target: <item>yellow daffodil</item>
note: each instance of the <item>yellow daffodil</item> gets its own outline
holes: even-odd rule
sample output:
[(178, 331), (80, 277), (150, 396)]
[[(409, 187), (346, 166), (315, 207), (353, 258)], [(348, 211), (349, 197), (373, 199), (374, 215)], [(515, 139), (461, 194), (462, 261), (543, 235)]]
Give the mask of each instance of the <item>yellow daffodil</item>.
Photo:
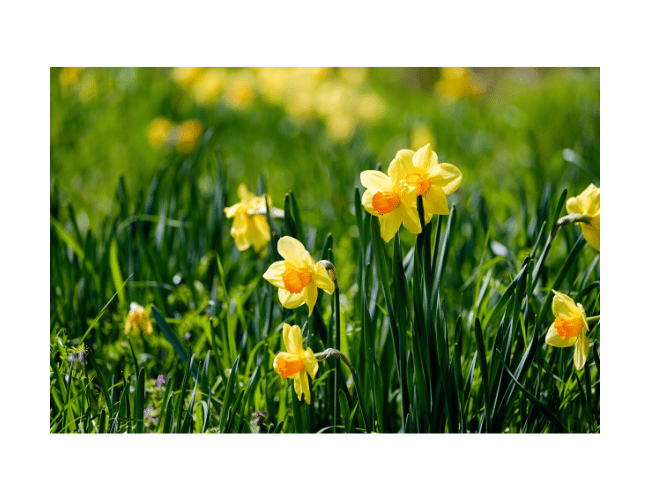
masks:
[(221, 94), (226, 76), (225, 69), (208, 69), (198, 76), (192, 85), (192, 93), (197, 103), (201, 106), (207, 106), (215, 103)]
[(264, 274), (263, 277), (279, 289), (278, 295), (280, 301), (285, 308), (291, 309), (296, 308), (306, 303), (309, 308), (309, 315), (311, 315), (316, 302), (319, 288), (331, 295), (335, 289), (334, 284), (323, 264), (315, 262), (309, 253), (299, 241), (286, 235), (278, 241), (278, 253), (287, 260), (273, 263)]
[(249, 192), (245, 184), (241, 184), (238, 189), (238, 194), (241, 201), (233, 206), (225, 208), (224, 211), (227, 218), (235, 218), (230, 233), (234, 240), (239, 251), (243, 251), (252, 246), (256, 252), (261, 253), (263, 257), (266, 253), (267, 245), (271, 238), (269, 225), (265, 216), (266, 210), (266, 205), (263, 197), (257, 197)]
[(484, 89), (480, 82), (476, 79), (468, 68), (460, 67), (447, 67), (442, 69), (442, 76), (436, 85), (437, 91), (443, 94), (454, 101), (463, 96), (479, 95), (483, 93)]
[(275, 371), (283, 378), (289, 378), (294, 380), (294, 387), (299, 401), (301, 400), (304, 393), (306, 403), (310, 404), (311, 398), (308, 381), (307, 374), (313, 379), (318, 371), (318, 363), (311, 348), (303, 349), (303, 340), (300, 328), (297, 326), (291, 326), (285, 323), (283, 326), (283, 340), (285, 348), (289, 352), (282, 352), (278, 353), (274, 360), (273, 365)]
[(402, 223), (410, 233), (419, 234), (422, 230), (417, 212), (416, 197), (416, 189), (398, 180), (395, 169), (389, 170), (389, 175), (373, 170), (361, 172), (360, 176), (362, 185), (367, 188), (362, 197), (362, 204), (367, 211), (379, 218), (381, 237), (387, 242), (392, 239)]
[(189, 86), (193, 84), (201, 74), (203, 72), (203, 68), (197, 67), (177, 67), (172, 70), (171, 75), (172, 79), (181, 84), (185, 86)]
[(458, 168), (453, 165), (446, 163), (439, 164), (437, 155), (428, 144), (415, 151), (409, 150), (400, 150), (388, 168), (388, 175), (416, 189), (414, 194), (422, 196), (425, 216), (425, 222), (429, 222), (434, 214), (449, 215), (449, 210), (446, 196), (456, 191), (462, 181), (462, 174)]
[(586, 334), (589, 330), (588, 323), (584, 308), (580, 303), (576, 304), (570, 297), (560, 292), (553, 290), (554, 296), (552, 303), (552, 310), (555, 317), (554, 323), (550, 327), (546, 336), (546, 343), (555, 347), (569, 347), (575, 345), (574, 356), (574, 365), (577, 370), (581, 370), (586, 362), (589, 350), (589, 341)]
[(147, 130), (147, 137), (150, 144), (153, 148), (159, 149), (167, 145), (173, 125), (173, 123), (164, 117), (158, 117), (151, 122)]
[(134, 334), (138, 335), (141, 331), (148, 335), (153, 334), (153, 327), (145, 309), (140, 305), (134, 302), (130, 303), (130, 309), (125, 323), (124, 334), (128, 334), (133, 327)]
[(411, 132), (411, 147), (413, 150), (417, 150), (426, 145), (430, 144), (432, 148), (435, 148), (435, 139), (433, 134), (431, 130), (427, 124), (422, 122), (418, 122), (412, 127)]
[(185, 154), (189, 153), (193, 150), (203, 131), (203, 126), (198, 120), (188, 120), (180, 124), (177, 129), (176, 146), (176, 150), (180, 153)]
[(69, 87), (74, 85), (78, 82), (80, 74), (84, 68), (80, 67), (65, 67), (60, 70), (59, 76), (59, 80), (62, 87)]
[(584, 237), (588, 244), (598, 251), (600, 251), (600, 189), (591, 183), (581, 194), (576, 197), (572, 197), (567, 200), (566, 208), (569, 214), (585, 214), (591, 216), (591, 224), (581, 223)]

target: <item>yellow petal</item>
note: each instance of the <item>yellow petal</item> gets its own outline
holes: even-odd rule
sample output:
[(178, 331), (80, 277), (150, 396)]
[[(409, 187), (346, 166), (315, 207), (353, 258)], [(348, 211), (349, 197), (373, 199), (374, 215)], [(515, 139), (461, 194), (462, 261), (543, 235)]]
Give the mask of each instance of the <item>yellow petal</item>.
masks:
[(277, 261), (279, 262), (272, 263), (262, 277), (275, 286), (280, 287), (280, 288), (284, 287), (284, 282), (282, 278), (282, 274), (286, 271), (286, 266), (285, 261)]
[(289, 236), (283, 236), (278, 242), (278, 253), (288, 261), (300, 268), (303, 264), (303, 255), (306, 250), (303, 244), (297, 240)]
[(422, 230), (418, 214), (416, 209), (412, 207), (408, 207), (404, 205), (401, 205), (398, 210), (403, 222), (406, 229), (413, 234), (419, 234)]
[(308, 380), (307, 375), (305, 371), (301, 371), (299, 376), (294, 380), (294, 387), (299, 400), (301, 399), (303, 392), (304, 394), (306, 403), (310, 405), (311, 399)]
[(431, 145), (427, 144), (419, 149), (412, 157), (412, 163), (416, 168), (420, 168), (429, 171), (434, 168), (438, 163), (438, 158), (436, 154), (432, 149)]
[(559, 335), (555, 326), (553, 324), (548, 331), (545, 339), (546, 343), (555, 347), (569, 347), (573, 345), (577, 342), (579, 335), (566, 338), (567, 339), (562, 339)]
[(132, 327), (132, 323), (130, 319), (127, 318), (126, 323), (125, 321), (124, 333), (127, 334), (129, 333)]
[(436, 166), (433, 170), (432, 175), (429, 179), (430, 183), (441, 187), (445, 195), (451, 194), (457, 190), (462, 181), (462, 174), (456, 166), (447, 163), (443, 163)]
[(238, 193), (239, 198), (245, 203), (249, 201), (254, 195), (248, 191), (247, 186), (244, 184), (240, 184), (237, 191)]
[(575, 346), (574, 353), (574, 364), (576, 369), (580, 370), (583, 368), (588, 356), (589, 350), (589, 341), (587, 337), (585, 331), (579, 335)]
[(305, 303), (305, 289), (300, 293), (292, 293), (287, 290), (280, 288), (278, 291), (278, 296), (280, 301), (285, 308), (289, 309), (293, 309), (298, 307)]
[(430, 188), (422, 195), (424, 211), (428, 215), (449, 215), (450, 211), (449, 210), (447, 199), (443, 190), (439, 185), (431, 184)]
[(600, 215), (599, 213), (593, 217), (592, 216), (591, 225), (589, 225), (582, 223), (583, 233), (585, 239), (590, 246), (596, 250), (600, 252)]
[(582, 304), (578, 303), (577, 306), (580, 311), (582, 321), (586, 332), (590, 331), (589, 330), (589, 327), (585, 310)]
[(235, 213), (242, 207), (241, 203), (238, 203), (230, 207), (224, 208), (224, 212), (227, 218), (231, 218), (234, 217)]
[(306, 372), (310, 375), (312, 379), (314, 379), (318, 370), (318, 362), (311, 348), (307, 348), (303, 357), (303, 362)]
[(372, 200), (373, 196), (373, 192), (369, 189), (368, 189), (363, 193), (361, 202), (364, 207), (371, 215), (378, 216), (378, 212), (374, 209)]
[(315, 285), (319, 288), (323, 289), (327, 293), (331, 295), (335, 290), (335, 286), (327, 271), (323, 265), (317, 262), (316, 267), (316, 271), (312, 275), (312, 279)]
[(295, 354), (290, 354), (286, 352), (281, 352), (276, 355), (273, 363), (274, 371), (284, 378), (294, 379), (298, 377), (300, 373), (304, 368), (304, 364), (300, 356)]
[(309, 308), (309, 317), (312, 314), (313, 308), (316, 303), (318, 294), (317, 290), (318, 290), (317, 286), (311, 281), (305, 288), (303, 292), (305, 298), (305, 302)]
[(414, 170), (413, 161), (414, 151), (405, 149), (397, 151), (396, 157), (391, 162), (388, 169), (388, 175), (392, 182), (395, 183), (403, 180), (405, 176)]
[(360, 179), (363, 186), (374, 193), (381, 192), (391, 191), (393, 186), (392, 179), (382, 172), (373, 170), (369, 170), (361, 172)]
[(148, 335), (152, 335), (153, 333), (153, 327), (151, 321), (148, 319), (146, 319), (143, 326), (143, 331)]
[(283, 339), (285, 347), (290, 355), (291, 354), (301, 355), (303, 351), (302, 345), (303, 341), (302, 334), (299, 326), (291, 326), (285, 323), (283, 326)]
[(570, 318), (581, 315), (580, 310), (572, 299), (568, 295), (552, 290), (555, 295), (552, 302), (552, 310), (555, 317)]
[(582, 214), (584, 213), (582, 207), (578, 201), (578, 197), (572, 197), (567, 200), (566, 205), (567, 212), (570, 214)]
[(390, 241), (398, 230), (401, 224), (401, 219), (398, 215), (397, 211), (379, 217), (380, 227), (380, 232), (383, 240), (386, 242)]

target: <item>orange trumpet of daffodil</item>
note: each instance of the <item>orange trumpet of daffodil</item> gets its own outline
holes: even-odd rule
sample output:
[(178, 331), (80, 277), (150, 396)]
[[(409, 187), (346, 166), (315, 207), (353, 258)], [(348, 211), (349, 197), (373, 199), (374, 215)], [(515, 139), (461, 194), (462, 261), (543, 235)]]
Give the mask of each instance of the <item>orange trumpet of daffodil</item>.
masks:
[(274, 370), (283, 378), (289, 378), (294, 380), (294, 387), (299, 401), (301, 400), (304, 393), (306, 403), (310, 404), (311, 398), (308, 381), (307, 374), (313, 379), (318, 371), (318, 362), (311, 348), (303, 349), (303, 340), (300, 328), (297, 326), (291, 326), (285, 323), (283, 326), (283, 340), (285, 348), (288, 352), (281, 352), (276, 355), (273, 364)]
[(145, 309), (140, 305), (134, 302), (130, 303), (130, 309), (125, 323), (124, 332), (125, 334), (129, 334), (130, 330), (133, 329), (135, 335), (138, 335), (141, 331), (148, 335), (153, 334), (153, 327)]
[(553, 290), (554, 296), (552, 303), (552, 309), (555, 319), (548, 331), (545, 339), (546, 343), (555, 347), (569, 347), (575, 345), (574, 356), (574, 364), (576, 369), (580, 370), (584, 367), (589, 351), (589, 341), (586, 334), (589, 330), (588, 323), (584, 308), (580, 303), (576, 304), (570, 297), (560, 292)]
[(309, 315), (311, 315), (316, 302), (319, 288), (331, 295), (335, 291), (335, 286), (323, 264), (315, 262), (309, 253), (299, 241), (286, 235), (278, 241), (278, 253), (286, 260), (273, 263), (264, 274), (263, 277), (279, 289), (278, 294), (280, 301), (285, 308), (292, 309), (306, 303), (309, 308)]
[(583, 229), (583, 235), (588, 244), (598, 251), (600, 251), (600, 189), (591, 183), (581, 194), (576, 197), (572, 197), (567, 200), (566, 206), (568, 214), (574, 214), (587, 215), (591, 217), (591, 224), (580, 223)]

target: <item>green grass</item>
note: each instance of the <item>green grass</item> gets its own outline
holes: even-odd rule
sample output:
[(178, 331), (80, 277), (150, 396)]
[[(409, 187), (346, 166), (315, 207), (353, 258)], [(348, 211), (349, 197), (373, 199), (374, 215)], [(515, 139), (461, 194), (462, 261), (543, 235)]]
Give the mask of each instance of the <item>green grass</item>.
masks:
[[(600, 432), (600, 326), (591, 329), (588, 336), (592, 344), (585, 370), (575, 371), (572, 348), (558, 349), (543, 343), (553, 317), (550, 307), (553, 289), (569, 294), (584, 306), (588, 316), (600, 315), (600, 255), (585, 243), (578, 226), (563, 226), (549, 247), (546, 242), (556, 220), (566, 214), (565, 201), (599, 180), (599, 72), (595, 70), (544, 70), (531, 82), (507, 71), (478, 71), (486, 84), (486, 94), (448, 102), (433, 90), (440, 71), (371, 69), (364, 88), (380, 94), (388, 112), (375, 124), (361, 126), (347, 142), (333, 142), (319, 116), (293, 123), (282, 108), (257, 96), (244, 111), (220, 102), (201, 109), (164, 69), (111, 70), (87, 69), (81, 74), (96, 78), (97, 94), (84, 103), (74, 89), (61, 88), (58, 68), (51, 71), (50, 316), (50, 433), (158, 432), (191, 433), (366, 432), (365, 412), (372, 433), (511, 433)], [(229, 234), (232, 219), (225, 219), (224, 208), (237, 202), (236, 188), (243, 181), (257, 194), (269, 193), (274, 207), (285, 208), (285, 220), (274, 220), (277, 234), (298, 237), (316, 260), (327, 259), (335, 264), (340, 288), (340, 349), (355, 368), (357, 381), (345, 362), (323, 361), (311, 385), (312, 405), (297, 401), (292, 384), (273, 372), (273, 358), (281, 348), (282, 323), (301, 326), (306, 345), (318, 353), (336, 345), (336, 301), (321, 291), (312, 317), (305, 306), (288, 311), (278, 302), (277, 290), (261, 276), (278, 257), (272, 244), (262, 259), (250, 249), (240, 253)], [(379, 166), (384, 172), (398, 149), (410, 147), (409, 131), (415, 122), (425, 122), (432, 131), (440, 160), (455, 164), (464, 173), (461, 188), (449, 198), (452, 214), (435, 217), (417, 238), (402, 228), (393, 242), (382, 242), (375, 219), (361, 207), (359, 172)], [(146, 126), (158, 115), (177, 122), (196, 117), (206, 128), (199, 144), (189, 155), (152, 149), (146, 140)], [(154, 322), (153, 336), (124, 336), (123, 329), (130, 302), (144, 304)], [(81, 362), (68, 362), (70, 350), (83, 342), (89, 351)], [(250, 424), (252, 412), (268, 413), (262, 426)], [(144, 418), (143, 410), (151, 403), (158, 422)], [(159, 389), (154, 381), (161, 373), (167, 382)]]

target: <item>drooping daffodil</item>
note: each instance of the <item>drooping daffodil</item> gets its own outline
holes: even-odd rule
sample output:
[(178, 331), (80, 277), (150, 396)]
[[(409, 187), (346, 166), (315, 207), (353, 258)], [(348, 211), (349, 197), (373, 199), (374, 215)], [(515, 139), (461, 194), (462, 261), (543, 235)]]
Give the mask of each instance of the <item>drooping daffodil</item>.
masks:
[(446, 163), (439, 164), (437, 155), (433, 150), (430, 144), (427, 144), (416, 151), (403, 149), (398, 152), (388, 168), (388, 175), (415, 189), (415, 194), (422, 197), (425, 219), (425, 223), (429, 222), (434, 214), (446, 215), (450, 213), (446, 196), (456, 192), (462, 181), (462, 174), (456, 166)]
[(302, 400), (303, 394), (306, 403), (310, 405), (311, 397), (308, 381), (307, 374), (313, 379), (318, 371), (318, 362), (311, 348), (304, 349), (301, 331), (298, 326), (291, 326), (285, 323), (283, 326), (283, 340), (285, 348), (288, 352), (281, 352), (276, 355), (273, 364), (274, 370), (283, 378), (294, 379), (294, 387), (298, 400)]
[(266, 206), (264, 197), (257, 197), (252, 193), (249, 192), (245, 184), (241, 184), (238, 189), (238, 193), (240, 202), (230, 207), (225, 208), (224, 211), (227, 218), (234, 218), (230, 233), (233, 238), (239, 251), (243, 251), (252, 246), (254, 250), (264, 256), (266, 253), (268, 243), (271, 238), (269, 225), (265, 215), (266, 211)]
[(285, 308), (292, 309), (306, 303), (309, 308), (309, 315), (311, 315), (316, 302), (319, 288), (331, 295), (335, 291), (335, 286), (323, 264), (314, 262), (310, 254), (298, 240), (288, 236), (283, 236), (278, 242), (278, 253), (286, 260), (273, 263), (264, 274), (263, 277), (279, 289), (278, 294), (280, 301)]
[(600, 189), (591, 183), (581, 194), (576, 197), (572, 197), (567, 200), (566, 207), (569, 214), (587, 215), (591, 217), (591, 224), (581, 222), (584, 237), (588, 244), (596, 250), (600, 252)]
[(137, 336), (141, 331), (148, 335), (153, 334), (153, 326), (144, 307), (134, 302), (130, 303), (130, 309), (127, 316), (124, 329), (124, 333), (128, 335), (132, 328), (134, 333)]
[(553, 290), (554, 296), (552, 303), (552, 309), (555, 319), (548, 331), (545, 340), (547, 344), (556, 347), (566, 347), (575, 346), (574, 353), (574, 364), (576, 369), (580, 370), (584, 367), (589, 351), (589, 341), (587, 337), (587, 333), (589, 329), (587, 318), (583, 307), (580, 303), (576, 304), (570, 297), (560, 292)]

